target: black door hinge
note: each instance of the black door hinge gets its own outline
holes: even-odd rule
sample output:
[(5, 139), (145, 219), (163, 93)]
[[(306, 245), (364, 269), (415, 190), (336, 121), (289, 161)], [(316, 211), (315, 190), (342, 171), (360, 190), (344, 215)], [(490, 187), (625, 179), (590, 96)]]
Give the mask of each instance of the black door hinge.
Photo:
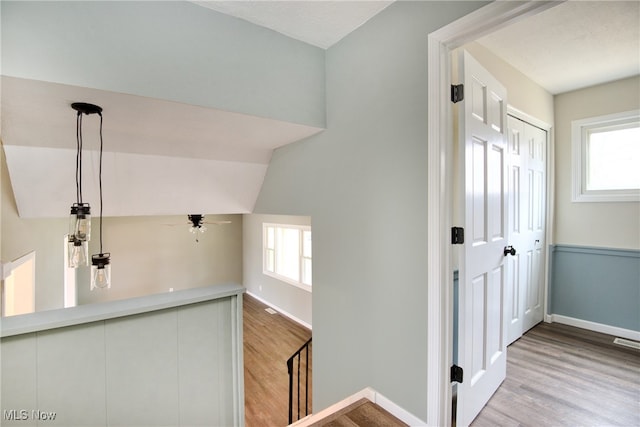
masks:
[(451, 368), (451, 382), (455, 382), (462, 383), (463, 381), (463, 368), (460, 367), (454, 364)]
[(451, 85), (451, 102), (456, 103), (464, 100), (464, 86), (463, 84), (459, 84), (457, 85)]
[(463, 244), (464, 242), (464, 228), (460, 227), (452, 227), (451, 232), (451, 243), (454, 244)]

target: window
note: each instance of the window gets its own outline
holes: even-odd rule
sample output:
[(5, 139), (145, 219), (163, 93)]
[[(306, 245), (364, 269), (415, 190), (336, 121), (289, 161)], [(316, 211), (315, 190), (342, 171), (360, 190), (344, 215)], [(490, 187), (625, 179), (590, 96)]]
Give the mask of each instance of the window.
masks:
[(572, 126), (573, 170), (573, 202), (617, 202), (640, 201), (640, 124), (640, 109), (627, 112), (573, 121)]
[(3, 302), (2, 311), (2, 316), (11, 316), (35, 312), (35, 252), (32, 252), (20, 258), (3, 266), (3, 274), (5, 274), (2, 301)]
[(263, 273), (278, 279), (310, 291), (312, 283), (311, 230), (309, 226), (270, 224), (264, 223), (263, 228)]

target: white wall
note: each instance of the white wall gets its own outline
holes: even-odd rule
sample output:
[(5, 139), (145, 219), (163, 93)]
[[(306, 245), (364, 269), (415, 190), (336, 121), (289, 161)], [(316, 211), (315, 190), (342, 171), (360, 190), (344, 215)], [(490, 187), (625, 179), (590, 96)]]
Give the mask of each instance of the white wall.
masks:
[(282, 311), (307, 325), (312, 325), (312, 293), (263, 273), (263, 223), (272, 223), (294, 225), (311, 225), (311, 218), (306, 216), (289, 216), (252, 214), (243, 216), (243, 283), (249, 292)]
[[(195, 243), (195, 236), (188, 231), (186, 212), (183, 216), (131, 217), (104, 218), (103, 251), (111, 253), (112, 267), (112, 289), (89, 292), (89, 267), (78, 268), (78, 304), (85, 304), (127, 298), (168, 291), (171, 286), (176, 290), (228, 282), (242, 283), (242, 215), (206, 215), (205, 220), (232, 220), (230, 225), (207, 225), (208, 230), (199, 236), (200, 243)], [(63, 277), (64, 273), (63, 256), (63, 237), (68, 231), (68, 218), (34, 219), (23, 219), (19, 217), (3, 155), (2, 170), (2, 207), (0, 227), (2, 234), (1, 246), (3, 261), (12, 261), (32, 251), (36, 251), (36, 284), (35, 289), (36, 311), (63, 308)], [(98, 218), (96, 214), (92, 218), (92, 239), (89, 246), (90, 255), (99, 252)]]
[(2, 229), (2, 239), (0, 243), (3, 262), (12, 261), (34, 250), (36, 254), (35, 295), (35, 310), (39, 311), (63, 307), (63, 238), (68, 229), (68, 218), (52, 218), (36, 220), (24, 220), (19, 218), (3, 151), (1, 170), (2, 177), (1, 200), (2, 198), (0, 229)]
[(313, 251), (314, 281), (313, 304), (314, 359), (313, 407), (317, 411), (369, 385), (419, 418), (427, 419), (427, 353), (436, 350), (427, 348), (427, 130), (427, 34), (482, 6), (483, 2), (396, 2), (327, 51), (327, 130), (321, 134), (275, 151), (254, 212), (263, 214), (311, 215), (313, 223)]
[[(224, 283), (242, 283), (242, 215), (205, 215), (205, 221), (231, 221), (230, 224), (206, 225), (207, 231), (197, 234), (199, 242), (195, 241), (196, 235), (189, 232), (186, 214), (182, 216), (123, 217), (105, 218), (103, 250), (111, 253), (112, 275), (112, 288), (107, 291), (89, 290), (89, 268), (80, 269), (77, 282), (79, 305), (128, 298), (169, 291), (171, 287), (175, 290), (207, 286)], [(97, 217), (93, 217), (93, 230), (89, 250), (90, 254), (99, 253)]]
[(610, 83), (557, 95), (554, 100), (555, 108), (556, 201), (555, 199), (556, 221), (554, 243), (624, 249), (640, 249), (640, 202), (612, 203), (580, 203), (572, 202), (571, 135), (571, 121), (591, 117), (632, 110), (640, 108), (640, 75)]

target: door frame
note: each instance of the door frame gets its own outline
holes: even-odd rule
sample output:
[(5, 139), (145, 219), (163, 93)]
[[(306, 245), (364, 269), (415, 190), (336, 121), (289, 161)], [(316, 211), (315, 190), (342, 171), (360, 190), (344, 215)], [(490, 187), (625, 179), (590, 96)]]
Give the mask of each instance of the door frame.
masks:
[[(428, 211), (427, 225), (428, 229), (428, 273), (427, 284), (428, 288), (427, 361), (428, 376), (427, 385), (427, 425), (447, 426), (451, 424), (451, 413), (452, 391), (450, 379), (453, 339), (452, 333), (453, 313), (453, 272), (451, 268), (451, 256), (450, 233), (453, 215), (453, 113), (450, 98), (451, 72), (451, 51), (486, 34), (562, 3), (557, 1), (532, 1), (524, 2), (495, 1), (463, 17), (428, 35), (428, 185), (427, 189)], [(551, 217), (547, 217), (547, 234), (551, 228)], [(548, 159), (549, 167), (554, 164), (549, 155)], [(553, 180), (551, 176), (547, 185)]]

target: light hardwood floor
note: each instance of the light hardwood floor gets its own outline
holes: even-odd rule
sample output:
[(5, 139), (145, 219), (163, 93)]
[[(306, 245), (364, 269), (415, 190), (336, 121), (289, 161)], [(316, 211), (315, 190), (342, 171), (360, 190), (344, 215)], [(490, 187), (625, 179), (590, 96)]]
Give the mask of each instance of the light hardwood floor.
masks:
[(535, 327), (508, 348), (507, 367), (507, 378), (473, 423), (472, 427), (497, 426), (640, 426), (640, 351), (613, 344), (613, 337), (607, 335), (555, 323), (550, 324), (542, 323)]
[[(508, 347), (507, 378), (473, 423), (472, 427), (503, 426), (640, 426), (640, 351), (612, 344), (613, 337), (564, 325), (541, 323)], [(312, 336), (311, 331), (279, 314), (271, 315), (264, 310), (267, 306), (245, 294), (244, 306), (245, 414), (247, 427), (286, 426), (288, 421), (288, 377), (285, 360)]]
[[(311, 331), (286, 317), (280, 314), (270, 314), (265, 311), (267, 306), (249, 295), (245, 294), (243, 300), (244, 365), (245, 387), (245, 419), (246, 427), (280, 427), (288, 425), (288, 375), (286, 361), (295, 352), (311, 337)], [(311, 393), (308, 400), (311, 402)], [(311, 408), (309, 403), (309, 413)]]

